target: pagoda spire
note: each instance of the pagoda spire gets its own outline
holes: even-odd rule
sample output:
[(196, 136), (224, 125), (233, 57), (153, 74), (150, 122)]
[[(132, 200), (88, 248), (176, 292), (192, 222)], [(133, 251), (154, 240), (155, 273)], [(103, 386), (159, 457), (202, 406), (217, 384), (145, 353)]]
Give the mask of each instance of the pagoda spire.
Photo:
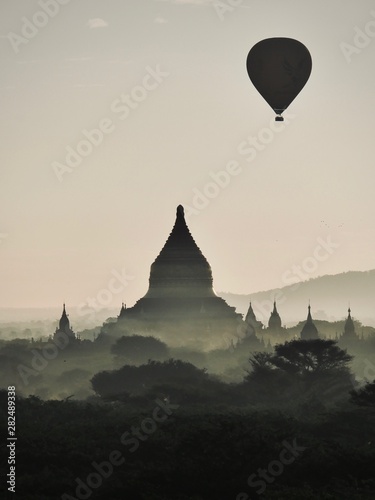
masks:
[(211, 267), (194, 240), (185, 221), (184, 210), (183, 205), (178, 205), (176, 212), (176, 220), (171, 232), (166, 242), (151, 267), (149, 282), (149, 290), (144, 298), (183, 297), (215, 297), (216, 295), (213, 289), (213, 283)]
[(256, 317), (252, 307), (251, 301), (250, 301), (248, 310), (246, 316), (245, 321), (248, 322), (252, 321), (256, 321)]
[(312, 319), (310, 301), (309, 302), (308, 309), (308, 313), (306, 321), (302, 329), (300, 336), (302, 340), (306, 340), (317, 339), (319, 338), (318, 331)]
[(164, 252), (169, 252), (173, 249), (178, 248), (187, 248), (196, 250), (201, 255), (202, 255), (200, 250), (196, 244), (189, 230), (185, 220), (184, 209), (182, 205), (178, 205), (176, 212), (176, 218), (175, 223), (171, 232), (166, 242), (159, 255), (160, 257)]
[(356, 338), (357, 338), (357, 336), (355, 330), (355, 326), (353, 320), (351, 316), (351, 309), (349, 305), (348, 310), (348, 316), (347, 318), (344, 326), (343, 339)]
[(273, 305), (273, 310), (270, 316), (268, 324), (268, 327), (272, 329), (280, 329), (282, 325), (281, 317), (280, 316), (277, 310), (276, 301), (275, 299)]
[(66, 314), (65, 301), (63, 304), (63, 308), (62, 315), (59, 322), (59, 328), (61, 331), (65, 331), (70, 329), (70, 325), (67, 313)]
[(311, 308), (310, 304), (309, 302), (308, 309), (307, 322), (311, 324), (312, 323)]

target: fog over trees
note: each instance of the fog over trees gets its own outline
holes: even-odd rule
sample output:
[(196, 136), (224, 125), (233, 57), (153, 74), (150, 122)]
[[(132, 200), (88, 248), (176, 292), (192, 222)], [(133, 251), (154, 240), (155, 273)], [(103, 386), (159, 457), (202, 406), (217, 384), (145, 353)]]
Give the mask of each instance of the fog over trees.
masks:
[[(17, 492), (20, 498), (43, 500), (81, 498), (90, 494), (94, 498), (125, 498), (162, 500), (271, 499), (370, 499), (374, 496), (375, 436), (375, 338), (346, 349), (334, 339), (288, 340), (254, 351), (252, 341), (226, 339), (226, 347), (204, 350), (199, 342), (177, 347), (151, 335), (128, 330), (114, 337), (111, 320), (100, 328), (95, 341), (70, 339), (66, 344), (57, 336), (41, 340), (19, 339), (0, 341), (1, 400), (5, 403), (8, 384), (17, 387)], [(111, 462), (113, 449), (118, 451), (117, 461)], [(92, 484), (93, 473), (97, 474), (98, 488)]]

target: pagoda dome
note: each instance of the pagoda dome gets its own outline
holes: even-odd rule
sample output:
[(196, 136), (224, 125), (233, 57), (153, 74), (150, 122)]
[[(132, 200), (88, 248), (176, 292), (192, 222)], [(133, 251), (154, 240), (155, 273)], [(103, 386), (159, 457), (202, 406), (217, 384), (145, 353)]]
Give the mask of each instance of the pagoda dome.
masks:
[(268, 326), (271, 329), (280, 329), (282, 325), (281, 319), (276, 307), (276, 303), (274, 300), (274, 307), (269, 319)]
[(208, 262), (195, 242), (188, 228), (185, 220), (183, 207), (180, 204), (177, 208), (176, 220), (173, 228), (163, 248), (151, 266), (149, 282), (149, 288), (144, 298), (198, 298), (216, 297), (213, 287), (213, 281), (211, 268)]

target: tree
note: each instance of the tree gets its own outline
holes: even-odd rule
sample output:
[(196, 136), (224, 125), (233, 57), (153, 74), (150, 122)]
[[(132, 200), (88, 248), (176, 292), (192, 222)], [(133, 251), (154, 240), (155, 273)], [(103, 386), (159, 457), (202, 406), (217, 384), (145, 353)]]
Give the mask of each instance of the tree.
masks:
[(372, 383), (369, 382), (362, 388), (358, 390), (354, 390), (350, 391), (351, 398), (351, 402), (359, 406), (374, 407), (375, 409), (375, 379)]
[(294, 340), (276, 345), (272, 354), (262, 352), (256, 353), (249, 359), (252, 369), (245, 378), (245, 383), (254, 400), (263, 400), (273, 403), (283, 401), (287, 398), (291, 400), (295, 399), (300, 401), (304, 398), (309, 398), (313, 396), (323, 401), (331, 403), (338, 398), (346, 397), (349, 390), (352, 386), (350, 378), (351, 374), (348, 365), (353, 357), (344, 350), (338, 347), (336, 342), (332, 340), (315, 339), (313, 340)]
[(340, 371), (349, 372), (348, 365), (354, 356), (348, 355), (346, 351), (338, 347), (337, 343), (333, 340), (314, 339), (312, 340), (294, 340), (281, 344), (275, 345), (275, 355), (270, 359), (273, 365), (289, 373), (302, 374), (313, 373), (317, 374), (325, 372)]
[(111, 353), (117, 357), (117, 360), (123, 364), (139, 364), (146, 363), (149, 359), (160, 360), (168, 359), (169, 355), (169, 351), (167, 345), (163, 342), (151, 336), (132, 335), (130, 336), (122, 336), (111, 348)]
[(244, 378), (247, 380), (266, 376), (271, 374), (276, 368), (273, 362), (273, 357), (271, 353), (270, 353), (260, 351), (255, 353), (249, 358), (249, 362), (251, 366), (252, 370), (247, 370), (248, 375)]
[(127, 395), (125, 394), (138, 395), (145, 394), (155, 386), (172, 382), (183, 386), (187, 384), (194, 384), (198, 387), (209, 378), (205, 369), (199, 369), (190, 363), (179, 360), (170, 359), (164, 362), (150, 361), (146, 364), (139, 366), (132, 366), (126, 365), (118, 370), (110, 371), (105, 371), (95, 374), (91, 381), (93, 389), (101, 397), (118, 399), (118, 395)]

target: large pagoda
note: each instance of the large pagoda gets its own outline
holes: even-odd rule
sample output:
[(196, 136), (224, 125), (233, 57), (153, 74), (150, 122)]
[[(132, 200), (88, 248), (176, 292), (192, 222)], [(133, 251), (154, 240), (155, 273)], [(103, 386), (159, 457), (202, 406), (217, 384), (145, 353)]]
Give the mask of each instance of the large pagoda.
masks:
[(111, 333), (119, 335), (123, 332), (157, 334), (168, 341), (183, 344), (188, 340), (200, 340), (206, 342), (209, 338), (220, 340), (220, 336), (237, 335), (241, 331), (242, 315), (235, 312), (235, 308), (228, 305), (224, 299), (216, 295), (214, 288), (211, 267), (192, 237), (185, 220), (183, 208), (180, 204), (177, 208), (176, 220), (173, 228), (163, 248), (151, 266), (148, 290), (144, 297), (138, 300), (133, 307), (127, 308), (123, 304), (118, 320)]

